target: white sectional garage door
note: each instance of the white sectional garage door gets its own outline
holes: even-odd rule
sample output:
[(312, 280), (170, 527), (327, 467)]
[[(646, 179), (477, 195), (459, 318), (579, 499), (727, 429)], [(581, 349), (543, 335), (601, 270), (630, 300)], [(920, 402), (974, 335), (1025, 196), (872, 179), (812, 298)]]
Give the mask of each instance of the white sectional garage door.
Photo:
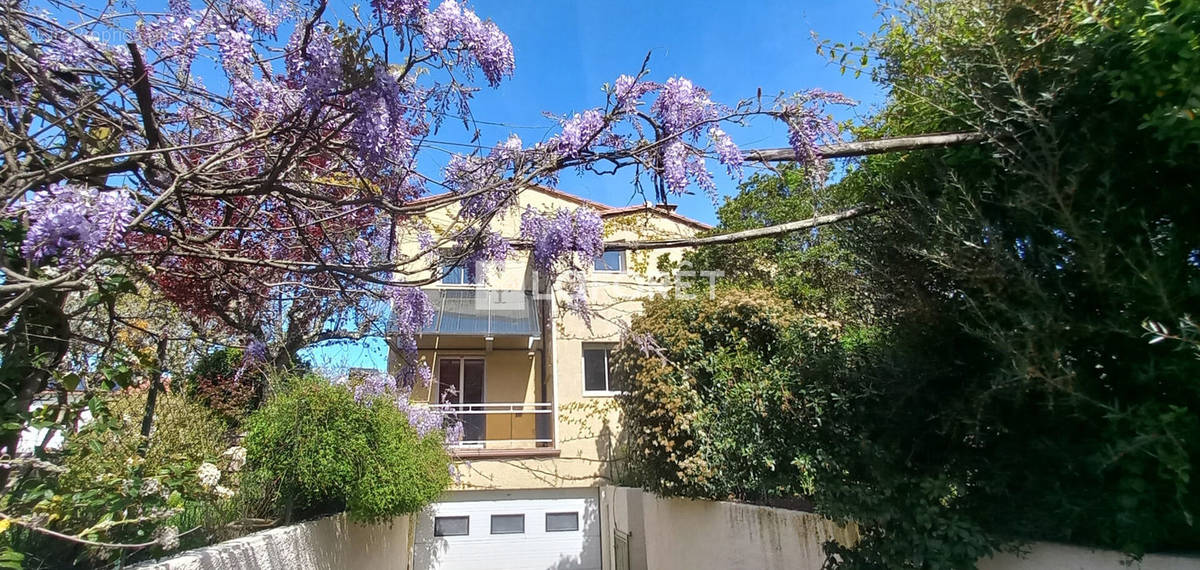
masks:
[(414, 570), (537, 569), (601, 570), (600, 526), (597, 489), (591, 488), (526, 491), (467, 491), (451, 493), (419, 515), (415, 538)]

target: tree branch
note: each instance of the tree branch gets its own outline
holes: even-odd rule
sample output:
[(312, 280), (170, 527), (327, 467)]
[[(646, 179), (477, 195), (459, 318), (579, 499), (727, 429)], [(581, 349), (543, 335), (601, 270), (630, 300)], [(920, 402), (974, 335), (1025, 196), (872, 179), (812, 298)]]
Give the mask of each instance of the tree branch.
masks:
[[(821, 157), (825, 159), (853, 157), (893, 152), (957, 146), (980, 142), (985, 139), (983, 134), (976, 132), (955, 132), (951, 133), (939, 133), (865, 140), (825, 145), (818, 148)], [(749, 150), (743, 153), (746, 160), (765, 162), (784, 162), (796, 160), (796, 153), (790, 148)]]
[[(838, 212), (786, 223), (724, 234), (702, 237), (659, 240), (618, 240), (605, 242), (605, 248), (615, 250), (647, 250), (686, 247), (694, 247), (734, 243), (784, 234), (817, 227), (868, 215), (878, 212), (880, 208), (869, 205), (860, 205)], [(512, 247), (519, 249), (532, 249), (532, 243), (527, 240), (512, 241)]]

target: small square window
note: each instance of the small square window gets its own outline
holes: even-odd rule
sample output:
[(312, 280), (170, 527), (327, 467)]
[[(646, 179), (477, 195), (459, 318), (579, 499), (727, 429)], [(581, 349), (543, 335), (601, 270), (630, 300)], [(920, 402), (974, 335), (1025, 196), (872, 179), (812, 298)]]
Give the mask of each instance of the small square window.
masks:
[(625, 250), (606, 250), (603, 254), (595, 258), (594, 263), (594, 269), (598, 271), (621, 272), (625, 270)]
[(605, 393), (624, 391), (624, 384), (613, 374), (611, 357), (612, 351), (612, 345), (584, 345), (583, 352), (584, 392)]
[(517, 534), (524, 533), (524, 514), (512, 514), (508, 515), (491, 515), (491, 534)]
[(446, 517), (435, 517), (434, 524), (434, 536), (438, 537), (451, 536), (465, 536), (469, 534), (469, 516), (448, 516)]
[(469, 264), (463, 265), (458, 265), (442, 267), (443, 275), (441, 282), (444, 284), (457, 285), (478, 284), (478, 273), (474, 264)]
[(556, 532), (579, 531), (579, 521), (577, 512), (562, 512), (560, 513), (546, 513), (545, 530), (548, 532)]

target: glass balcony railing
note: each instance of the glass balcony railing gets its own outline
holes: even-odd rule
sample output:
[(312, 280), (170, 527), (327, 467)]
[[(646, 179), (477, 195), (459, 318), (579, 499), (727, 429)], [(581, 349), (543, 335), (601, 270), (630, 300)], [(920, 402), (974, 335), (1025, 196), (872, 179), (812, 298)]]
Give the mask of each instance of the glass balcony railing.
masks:
[(443, 413), (449, 422), (461, 422), (463, 426), (463, 439), (458, 445), (465, 448), (503, 449), (514, 449), (550, 447), (554, 444), (551, 431), (553, 404), (549, 402), (507, 403), (489, 403), (434, 404), (429, 407)]

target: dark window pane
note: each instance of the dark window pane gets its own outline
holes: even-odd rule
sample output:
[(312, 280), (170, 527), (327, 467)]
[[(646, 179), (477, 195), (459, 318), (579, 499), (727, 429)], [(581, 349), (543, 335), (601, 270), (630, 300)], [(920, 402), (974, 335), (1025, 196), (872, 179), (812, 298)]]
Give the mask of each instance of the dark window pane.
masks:
[(460, 365), (461, 361), (458, 359), (442, 359), (439, 363), (439, 402), (447, 404), (455, 404), (460, 402)]
[(524, 514), (517, 514), (513, 515), (491, 515), (491, 534), (511, 534), (524, 533)]
[(434, 536), (442, 537), (445, 536), (464, 536), (469, 534), (469, 516), (453, 516), (451, 517), (435, 517), (434, 526)]
[(547, 513), (545, 526), (547, 532), (575, 531), (579, 530), (578, 512), (565, 512), (563, 513)]
[(622, 271), (624, 268), (624, 252), (619, 250), (607, 250), (599, 257), (595, 258), (594, 263), (594, 269), (602, 271)]
[(464, 376), (462, 402), (465, 403), (480, 403), (484, 401), (484, 359), (463, 359)]
[(584, 387), (586, 391), (607, 391), (607, 350), (603, 349), (584, 349)]
[[(608, 359), (608, 376), (609, 390), (617, 392), (622, 392), (627, 391), (628, 387), (623, 374), (614, 369), (611, 358)], [(611, 357), (611, 353), (608, 355)]]

